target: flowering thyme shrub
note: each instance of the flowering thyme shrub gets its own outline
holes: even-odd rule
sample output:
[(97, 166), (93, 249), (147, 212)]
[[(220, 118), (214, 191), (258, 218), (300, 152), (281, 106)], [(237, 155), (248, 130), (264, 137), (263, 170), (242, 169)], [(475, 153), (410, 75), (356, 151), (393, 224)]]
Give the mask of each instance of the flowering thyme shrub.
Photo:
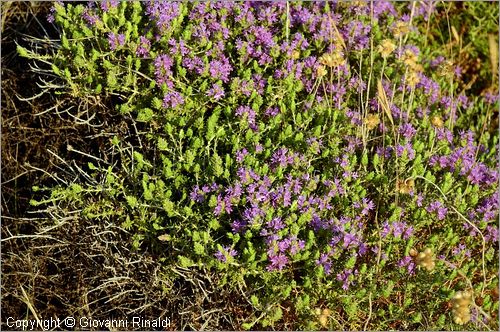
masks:
[[(477, 306), (467, 328), (496, 327), (491, 315), (498, 310), (498, 298), (492, 295), (497, 287), (498, 251), (498, 133), (486, 129), (497, 106), (497, 95), (475, 96), (459, 87), (460, 69), (442, 50), (422, 49), (422, 35), (412, 22), (429, 20), (426, 10), (380, 1), (371, 3), (129, 2), (107, 1), (89, 5), (55, 4), (51, 19), (61, 30), (61, 44), (51, 60), (51, 70), (64, 84), (63, 92), (82, 99), (97, 99), (115, 108), (111, 111), (133, 120), (129, 136), (113, 136), (109, 148), (117, 160), (112, 164), (88, 162), (88, 177), (67, 187), (51, 188), (47, 200), (32, 202), (81, 209), (83, 218), (117, 220), (133, 234), (133, 247), (149, 247), (160, 254), (166, 268), (177, 265), (187, 268), (205, 266), (222, 275), (220, 284), (244, 288), (256, 312), (249, 313), (243, 328), (266, 327), (287, 318), (297, 328), (317, 329), (321, 327), (359, 329), (366, 323), (378, 329), (399, 328), (422, 329), (454, 326), (451, 310), (446, 305), (458, 290), (468, 289), (484, 302)], [(20, 49), (21, 54), (35, 56), (27, 50)]]

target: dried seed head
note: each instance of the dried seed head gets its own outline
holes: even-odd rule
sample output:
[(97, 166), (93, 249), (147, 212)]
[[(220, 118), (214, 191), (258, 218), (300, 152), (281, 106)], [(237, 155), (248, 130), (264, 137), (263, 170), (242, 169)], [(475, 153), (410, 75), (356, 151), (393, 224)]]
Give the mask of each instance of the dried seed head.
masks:
[(325, 66), (321, 65), (317, 67), (316, 73), (318, 77), (322, 77), (326, 75), (327, 74), (327, 70), (326, 70)]
[(399, 180), (397, 183), (397, 189), (400, 193), (404, 194), (408, 194), (413, 191), (414, 187), (414, 180), (412, 179), (407, 179), (405, 180)]
[(326, 308), (322, 310), (321, 314), (320, 314), (318, 319), (320, 323), (323, 328), (326, 328), (328, 324), (328, 320), (331, 313), (332, 312), (328, 309)]
[(428, 272), (432, 271), (435, 267), (435, 263), (432, 251), (430, 248), (426, 248), (424, 251), (420, 252), (416, 258), (416, 262), (418, 266), (425, 268)]
[(369, 114), (365, 120), (365, 124), (366, 124), (368, 130), (371, 130), (375, 128), (379, 125), (380, 121), (378, 114)]
[(470, 321), (471, 317), (469, 306), (472, 301), (472, 295), (470, 291), (463, 291), (465, 292), (458, 291), (454, 296), (451, 301), (452, 305), (452, 313), (454, 317), (454, 322), (461, 325), (465, 324)]
[(418, 72), (411, 70), (405, 77), (405, 81), (411, 88), (415, 88), (415, 87), (420, 81), (420, 77)]
[(345, 60), (342, 53), (340, 51), (336, 50), (333, 53), (327, 54), (322, 55), (319, 60), (321, 64), (326, 65), (324, 66), (336, 68), (337, 67), (345, 64)]
[(411, 257), (414, 257), (418, 255), (418, 251), (416, 249), (412, 248), (409, 253)]
[(442, 128), (444, 124), (442, 119), (440, 118), (442, 117), (437, 116), (433, 116), (431, 119), (432, 126), (433, 124), (435, 127)]
[(418, 56), (412, 50), (408, 49), (406, 49), (401, 59), (405, 64), (411, 68), (415, 68), (417, 66)]
[(454, 316), (454, 321), (455, 323), (460, 325), (464, 325), (470, 321), (470, 313), (467, 315), (460, 315)]
[(162, 234), (164, 235), (161, 235), (157, 237), (159, 241), (160, 241), (164, 242), (169, 241), (171, 240), (171, 236), (167, 234)]
[(328, 323), (328, 316), (320, 315), (319, 317), (319, 321), (322, 327), (325, 328), (327, 327)]
[(390, 40), (388, 39), (384, 39), (378, 47), (378, 50), (382, 57), (385, 58), (389, 57), (394, 50), (396, 49), (396, 45)]
[(409, 24), (407, 22), (401, 21), (399, 21), (395, 23), (395, 25), (392, 30), (395, 37), (398, 38), (403, 36), (409, 32), (410, 30)]
[(454, 74), (454, 65), (452, 61), (446, 60), (448, 61), (444, 61), (439, 67), (438, 70), (438, 74), (441, 76), (452, 77)]

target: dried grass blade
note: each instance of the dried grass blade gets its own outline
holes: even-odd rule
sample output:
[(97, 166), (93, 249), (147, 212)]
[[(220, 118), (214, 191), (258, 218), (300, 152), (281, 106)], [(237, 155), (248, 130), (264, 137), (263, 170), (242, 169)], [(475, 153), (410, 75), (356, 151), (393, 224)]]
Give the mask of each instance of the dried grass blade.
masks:
[(488, 34), (489, 51), (490, 55), (491, 66), (492, 66), (493, 77), (496, 77), (498, 73), (498, 69), (499, 63), (498, 64), (499, 59), (498, 48), (498, 44), (494, 34)]
[(382, 85), (382, 83), (379, 79), (377, 86), (378, 94), (378, 101), (380, 105), (386, 114), (390, 121), (394, 127), (394, 123), (388, 99), (387, 98), (385, 91)]

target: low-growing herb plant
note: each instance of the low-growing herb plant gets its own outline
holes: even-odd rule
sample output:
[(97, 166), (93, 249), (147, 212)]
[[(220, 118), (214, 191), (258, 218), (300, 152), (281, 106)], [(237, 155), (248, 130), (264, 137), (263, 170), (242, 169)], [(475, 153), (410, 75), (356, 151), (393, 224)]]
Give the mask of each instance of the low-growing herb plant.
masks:
[[(498, 310), (498, 298), (491, 294), (498, 286), (498, 132), (488, 130), (498, 105), (498, 95), (472, 96), (460, 83), (460, 68), (450, 59), (424, 48), (425, 34), (414, 23), (430, 19), (422, 8), (383, 1), (363, 2), (131, 2), (107, 1), (85, 4), (55, 3), (51, 21), (60, 29), (61, 39), (53, 56), (43, 56), (19, 47), (20, 54), (48, 63), (59, 93), (111, 106), (110, 111), (131, 120), (129, 135), (111, 137), (108, 149), (114, 158), (110, 165), (90, 157), (83, 176), (67, 186), (37, 189), (48, 191), (46, 199), (31, 203), (57, 209), (77, 209), (84, 218), (117, 221), (134, 236), (130, 246), (158, 252), (166, 270), (177, 266), (193, 269), (203, 266), (221, 275), (220, 285), (243, 289), (255, 312), (248, 312), (242, 329), (266, 328), (287, 320), (296, 329), (449, 329), (466, 323), (468, 328), (498, 327), (492, 315)], [(447, 307), (466, 288), (473, 298), (484, 298), (483, 304), (474, 307), (475, 317)]]

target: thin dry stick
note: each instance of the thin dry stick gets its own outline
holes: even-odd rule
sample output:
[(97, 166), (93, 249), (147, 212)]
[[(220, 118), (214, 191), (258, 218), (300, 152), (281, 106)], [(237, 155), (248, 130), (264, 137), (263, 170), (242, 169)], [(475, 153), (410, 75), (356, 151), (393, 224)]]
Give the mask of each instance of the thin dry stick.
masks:
[(28, 308), (31, 312), (35, 318), (37, 322), (38, 326), (42, 326), (39, 318), (34, 307), (33, 306), (26, 292), (22, 286), (21, 284), (20, 286), (22, 293), (23, 297), (22, 295), (21, 301), (25, 303), (28, 307)]
[(364, 326), (363, 330), (366, 331), (367, 329), (367, 327), (371, 319), (372, 313), (372, 300), (371, 298), (372, 294), (370, 291), (369, 296), (369, 314)]

